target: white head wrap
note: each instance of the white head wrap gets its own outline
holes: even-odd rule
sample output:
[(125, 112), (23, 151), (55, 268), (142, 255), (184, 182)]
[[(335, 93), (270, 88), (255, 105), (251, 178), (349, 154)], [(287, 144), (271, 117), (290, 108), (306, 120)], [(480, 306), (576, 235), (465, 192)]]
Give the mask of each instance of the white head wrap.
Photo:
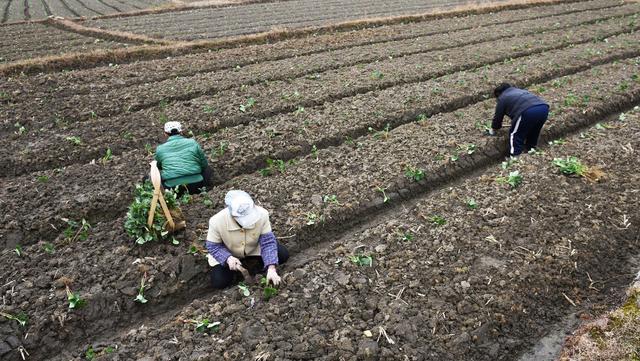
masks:
[(178, 131), (178, 133), (182, 132), (182, 126), (180, 122), (176, 121), (169, 121), (164, 124), (164, 129), (165, 133), (171, 134), (174, 129)]
[(225, 197), (225, 204), (229, 209), (232, 216), (237, 221), (239, 225), (246, 229), (250, 229), (256, 224), (260, 217), (258, 210), (257, 210), (251, 197), (248, 193), (240, 190), (230, 190)]

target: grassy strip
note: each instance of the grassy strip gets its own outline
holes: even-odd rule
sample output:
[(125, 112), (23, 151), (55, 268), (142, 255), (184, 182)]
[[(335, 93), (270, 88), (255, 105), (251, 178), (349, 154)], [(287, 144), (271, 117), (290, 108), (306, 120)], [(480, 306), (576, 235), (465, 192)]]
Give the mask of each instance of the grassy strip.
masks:
[(87, 27), (75, 22), (65, 19), (52, 17), (47, 20), (46, 24), (57, 28), (63, 30), (79, 34), (90, 37), (119, 42), (134, 44), (140, 44), (169, 45), (176, 42), (165, 40), (154, 39), (144, 35), (137, 34), (114, 30), (109, 30)]

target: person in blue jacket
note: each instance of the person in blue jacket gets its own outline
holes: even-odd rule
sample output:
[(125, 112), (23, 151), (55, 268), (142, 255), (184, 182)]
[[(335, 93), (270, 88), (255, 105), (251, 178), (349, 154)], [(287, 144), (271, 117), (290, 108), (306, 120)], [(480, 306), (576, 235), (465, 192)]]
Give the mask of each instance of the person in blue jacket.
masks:
[(541, 130), (548, 117), (549, 109), (549, 105), (539, 97), (531, 93), (526, 90), (515, 87), (508, 83), (501, 83), (494, 91), (497, 101), (495, 112), (493, 119), (491, 128), (488, 132), (488, 135), (496, 135), (496, 131), (502, 127), (503, 118), (505, 114), (511, 118), (511, 125), (509, 133), (509, 151), (511, 156), (518, 156), (524, 150), (527, 152), (536, 147)]

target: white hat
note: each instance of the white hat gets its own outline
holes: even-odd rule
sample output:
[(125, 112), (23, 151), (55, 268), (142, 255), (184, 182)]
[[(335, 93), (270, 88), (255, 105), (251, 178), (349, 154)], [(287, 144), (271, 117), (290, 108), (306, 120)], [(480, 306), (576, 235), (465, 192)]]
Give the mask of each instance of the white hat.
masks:
[(165, 133), (171, 134), (174, 129), (178, 131), (176, 132), (182, 132), (182, 126), (180, 122), (176, 121), (169, 121), (164, 124), (164, 129)]
[(225, 204), (229, 209), (230, 213), (242, 228), (248, 229), (252, 228), (256, 224), (260, 217), (258, 210), (257, 210), (251, 197), (248, 193), (240, 190), (230, 190), (225, 197)]

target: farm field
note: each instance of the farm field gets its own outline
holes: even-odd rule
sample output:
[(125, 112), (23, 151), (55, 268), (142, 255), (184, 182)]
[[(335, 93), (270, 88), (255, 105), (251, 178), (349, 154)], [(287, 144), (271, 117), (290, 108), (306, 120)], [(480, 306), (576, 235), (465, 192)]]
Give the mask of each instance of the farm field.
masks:
[[(316, 34), (267, 43), (118, 63), (39, 73), (10, 73), (0, 79), (1, 156), (0, 177), (1, 313), (28, 316), (25, 326), (5, 316), (0, 318), (0, 360), (35, 360), (103, 359), (196, 360), (212, 358), (278, 360), (435, 359), (516, 360), (569, 314), (588, 315), (606, 311), (632, 279), (639, 231), (637, 153), (640, 148), (640, 72), (639, 3), (615, 0), (562, 3)], [(181, 205), (189, 227), (178, 235), (179, 246), (164, 242), (137, 246), (122, 227), (134, 187), (146, 172), (166, 120), (180, 120), (203, 147), (215, 172), (215, 186)], [(275, 233), (293, 256), (281, 269), (285, 283), (276, 296), (265, 302), (257, 285), (244, 297), (237, 287), (215, 292), (208, 286), (208, 265), (201, 251), (209, 217), (222, 208), (224, 194), (231, 189), (246, 189), (270, 212)], [(544, 129), (541, 151), (502, 164), (507, 150), (507, 130), (493, 138), (481, 135), (494, 110), (493, 87), (505, 80), (538, 94), (551, 103), (551, 117)], [(232, 33), (207, 33), (198, 21), (198, 10), (83, 22), (151, 36), (188, 40), (266, 30), (271, 24), (221, 26)], [(43, 56), (56, 40), (84, 51), (82, 41), (50, 33), (51, 41), (7, 54), (7, 61)], [(595, 171), (599, 179), (565, 176), (552, 162), (574, 156)], [(423, 2), (393, 2), (383, 8), (372, 1), (369, 15), (399, 15), (422, 10)], [(309, 26), (348, 12), (306, 12), (310, 17), (295, 19)], [(88, 302), (82, 309), (69, 310), (65, 282)], [(193, 324), (205, 319), (221, 323), (217, 332), (198, 333)], [(133, 302), (144, 277), (146, 305)], [(43, 24), (30, 24), (22, 33), (37, 36)], [(177, 24), (193, 24), (186, 33), (173, 32)], [(517, 170), (522, 182), (514, 187), (507, 183)], [(273, 10), (285, 3), (251, 4)], [(10, 35), (2, 41), (13, 48), (19, 45)]]

